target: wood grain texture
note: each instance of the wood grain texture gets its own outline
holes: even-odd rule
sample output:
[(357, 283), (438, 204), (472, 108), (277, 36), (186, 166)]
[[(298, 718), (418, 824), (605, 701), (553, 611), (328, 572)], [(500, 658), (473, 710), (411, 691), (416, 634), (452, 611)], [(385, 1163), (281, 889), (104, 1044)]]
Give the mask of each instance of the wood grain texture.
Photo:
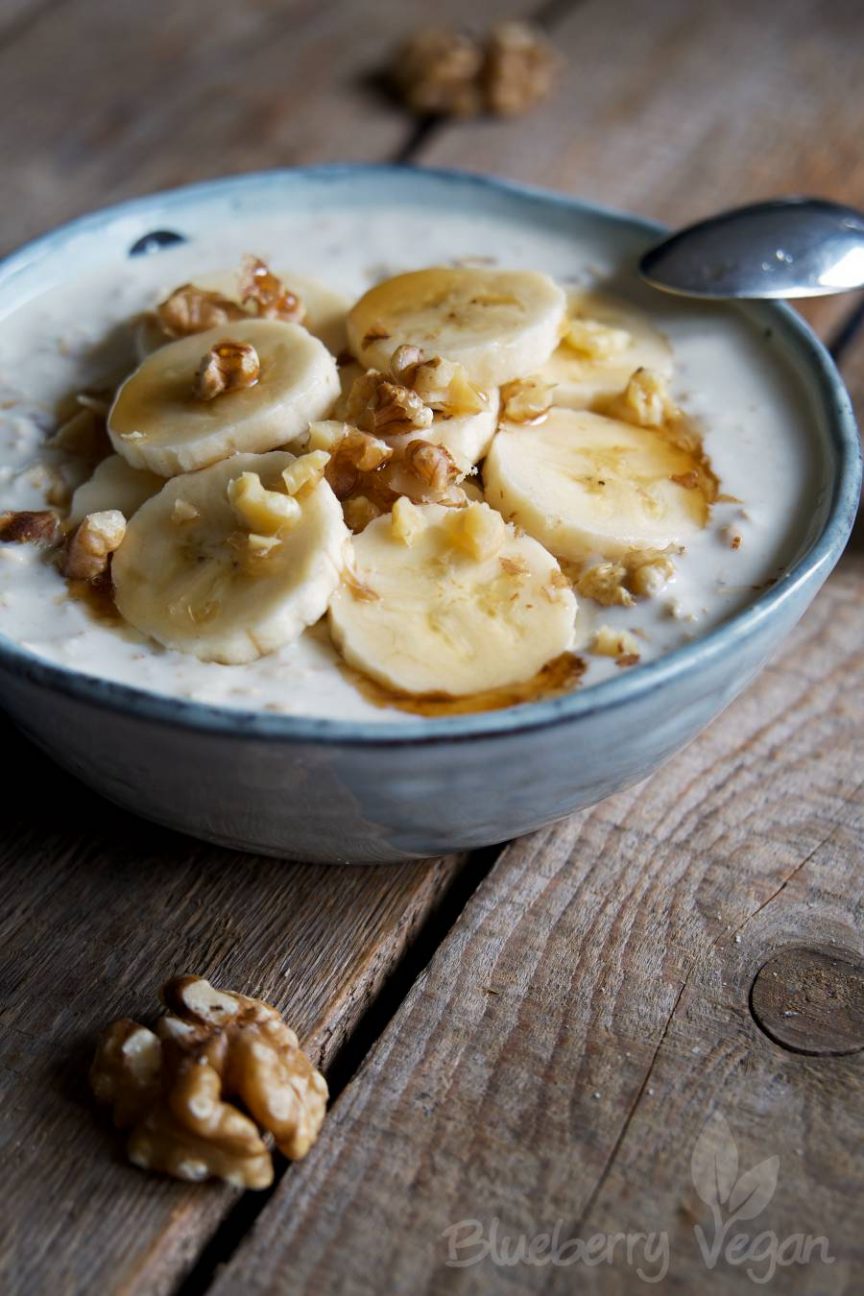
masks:
[(63, 0), (0, 0), (0, 46), (10, 44), (20, 38), (29, 27), (37, 22), (51, 9), (65, 1)]
[[(648, 7), (639, 0), (583, 0), (555, 27), (555, 43), (567, 64), (554, 103), (518, 121), (472, 123), (437, 134), (423, 153), (425, 163), (493, 172), (558, 189), (680, 226), (727, 207), (784, 193), (809, 192), (864, 206), (864, 155), (859, 144), (864, 106), (859, 62), (864, 20), (859, 0), (839, 0), (828, 7), (819, 0), (786, 0), (781, 6), (734, 0), (718, 5), (656, 0)], [(847, 297), (808, 302), (802, 312), (826, 333), (848, 307)]]
[(852, 1292), (864, 1261), (864, 1166), (857, 1152), (864, 1134), (862, 1056), (812, 1059), (780, 1049), (756, 1027), (747, 1003), (758, 967), (785, 944), (812, 941), (864, 952), (864, 912), (858, 879), (864, 835), (864, 615), (861, 555), (850, 555), (777, 662), (756, 685), (682, 755), (644, 784), (559, 826), (509, 846), (335, 1110), (310, 1160), (291, 1171), (243, 1248), (215, 1285), (215, 1296), (245, 1293), (497, 1293), (586, 1290), (633, 1291), (633, 1274), (624, 1266), (554, 1270), (528, 1265), (448, 1269), (445, 1229), (466, 1219), (529, 1238), (561, 1225), (562, 1239), (614, 1232), (666, 1232), (673, 1255), (667, 1290), (730, 1293), (740, 1290), (741, 1272), (723, 1263), (709, 1272), (700, 1258), (692, 1227), (707, 1220), (688, 1170), (696, 1138), (714, 1111), (729, 1119), (743, 1171), (774, 1154), (781, 1158), (781, 1184), (753, 1229), (827, 1234), (837, 1265), (785, 1271), (783, 1293)]
[[(5, 775), (3, 836), (0, 853), (5, 892), (0, 928), (0, 988), (4, 1100), (0, 1126), (3, 1161), (16, 1167), (16, 1191), (4, 1201), (1, 1285), (8, 1292), (168, 1292), (237, 1196), (219, 1186), (189, 1187), (144, 1175), (124, 1162), (121, 1142), (87, 1093), (86, 1076), (96, 1032), (119, 1015), (148, 1020), (158, 1012), (158, 986), (171, 974), (191, 969), (280, 1005), (316, 1059), (328, 1066), (460, 868), (456, 860), (407, 867), (333, 868), (289, 864), (215, 849), (132, 819), (67, 778), (4, 727), (4, 751), (15, 751), (14, 769)], [(32, 790), (38, 789), (39, 813), (34, 815)]]
[[(398, 41), (423, 21), (427, 11), (420, 0), (276, 0), (162, 0), (149, 4), (133, 0), (58, 0), (28, 23), (20, 37), (4, 48), (0, 23), (0, 165), (16, 198), (0, 212), (0, 247), (4, 250), (61, 221), (112, 201), (205, 178), (256, 169), (337, 160), (382, 160), (400, 151), (414, 123), (372, 83)], [(517, 0), (483, 0), (489, 20), (525, 11)], [(456, 0), (438, 0), (435, 20), (459, 19), (465, 8)]]

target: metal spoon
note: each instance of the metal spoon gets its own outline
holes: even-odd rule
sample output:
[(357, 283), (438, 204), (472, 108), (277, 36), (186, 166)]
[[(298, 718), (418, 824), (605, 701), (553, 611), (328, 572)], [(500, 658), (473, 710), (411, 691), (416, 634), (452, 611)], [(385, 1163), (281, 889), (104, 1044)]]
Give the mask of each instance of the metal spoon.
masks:
[(864, 286), (864, 213), (823, 199), (799, 198), (776, 199), (734, 209), (688, 227), (659, 243), (642, 257), (639, 268), (643, 278), (656, 287), (675, 294), (703, 298), (799, 298), (845, 292)]

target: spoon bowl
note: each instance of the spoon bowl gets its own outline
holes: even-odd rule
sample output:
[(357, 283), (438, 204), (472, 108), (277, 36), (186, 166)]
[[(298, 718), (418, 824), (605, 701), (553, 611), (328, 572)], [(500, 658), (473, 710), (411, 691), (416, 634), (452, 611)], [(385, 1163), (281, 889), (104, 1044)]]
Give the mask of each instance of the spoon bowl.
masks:
[(711, 299), (791, 299), (840, 293), (864, 286), (864, 213), (826, 200), (809, 198), (783, 198), (737, 208), (685, 228), (649, 250), (640, 261), (640, 274), (653, 286), (678, 295)]

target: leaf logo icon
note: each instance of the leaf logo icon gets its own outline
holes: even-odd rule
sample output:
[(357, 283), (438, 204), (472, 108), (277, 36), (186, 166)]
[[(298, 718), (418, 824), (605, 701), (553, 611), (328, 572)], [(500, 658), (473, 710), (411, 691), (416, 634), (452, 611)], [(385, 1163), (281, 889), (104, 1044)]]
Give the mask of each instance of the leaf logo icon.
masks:
[[(738, 1156), (736, 1143), (725, 1117), (719, 1112), (715, 1112), (703, 1129), (694, 1146), (691, 1161), (691, 1175), (696, 1190), (703, 1202), (714, 1209), (726, 1203), (744, 1180), (756, 1172), (751, 1170), (736, 1184), (738, 1172)], [(776, 1164), (774, 1170), (774, 1186), (776, 1186)], [(749, 1197), (751, 1189), (744, 1196)]]
[(729, 1197), (729, 1209), (732, 1218), (736, 1221), (754, 1219), (770, 1203), (776, 1189), (779, 1165), (779, 1157), (775, 1155), (761, 1162), (740, 1177)]
[(753, 1220), (762, 1213), (773, 1199), (777, 1187), (780, 1158), (774, 1154), (740, 1175), (737, 1144), (726, 1118), (718, 1110), (710, 1117), (696, 1141), (691, 1158), (691, 1176), (696, 1191), (711, 1213), (711, 1228), (703, 1228), (701, 1223), (694, 1223), (694, 1232), (705, 1267), (711, 1271), (723, 1259), (730, 1267), (745, 1266), (744, 1271), (753, 1282), (764, 1283), (772, 1279), (779, 1266), (807, 1263), (818, 1245), (823, 1263), (834, 1263), (827, 1237), (795, 1234), (781, 1240), (775, 1232), (764, 1229), (755, 1238), (744, 1232), (732, 1232), (741, 1221)]

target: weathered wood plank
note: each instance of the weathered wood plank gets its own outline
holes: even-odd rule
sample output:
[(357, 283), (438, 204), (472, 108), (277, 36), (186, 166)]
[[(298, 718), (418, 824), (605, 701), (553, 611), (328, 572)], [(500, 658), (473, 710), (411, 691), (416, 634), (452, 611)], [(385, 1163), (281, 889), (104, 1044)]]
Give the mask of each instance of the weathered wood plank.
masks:
[[(506, 1293), (594, 1291), (629, 1294), (637, 1284), (622, 1241), (611, 1264), (496, 1264), (488, 1249), (494, 1235), (528, 1239), (559, 1230), (557, 1241), (655, 1233), (653, 1260), (638, 1241), (632, 1253), (650, 1276), (669, 1268), (662, 1290), (731, 1295), (742, 1287), (741, 1263), (705, 1267), (694, 1226), (703, 1227), (708, 1248), (716, 1234), (689, 1167), (697, 1138), (716, 1112), (728, 1120), (742, 1172), (772, 1157), (780, 1157), (779, 1185), (758, 1215), (727, 1234), (824, 1235), (835, 1263), (788, 1266), (777, 1281), (789, 1296), (854, 1292), (864, 1259), (864, 1167), (856, 1151), (864, 1134), (864, 1055), (811, 1057), (779, 1047), (755, 1024), (747, 998), (758, 970), (778, 951), (792, 945), (849, 951), (853, 965), (864, 968), (864, 908), (859, 877), (864, 831), (864, 545), (858, 537), (777, 662), (689, 749), (641, 786), (507, 848), (335, 1109), (311, 1158), (291, 1171), (213, 1290), (215, 1296), (317, 1292)], [(848, 350), (844, 367), (854, 393), (864, 399), (864, 334)], [(762, 1276), (770, 1265), (771, 1240), (758, 1242), (749, 1267)], [(469, 1247), (470, 1230), (444, 1231), (477, 1220), (483, 1242)], [(457, 1270), (447, 1260), (474, 1257), (479, 1263)]]
[(36, 23), (51, 9), (64, 0), (0, 0), (0, 45), (7, 44), (19, 38), (28, 27)]
[[(19, 39), (0, 49), (0, 165), (15, 202), (5, 204), (0, 219), (0, 247), (6, 249), (62, 220), (111, 201), (203, 178), (262, 168), (332, 160), (380, 160), (399, 152), (414, 122), (372, 85), (372, 75), (387, 59), (395, 43), (427, 17), (421, 0), (362, 0), (320, 4), (313, 0), (251, 0), (180, 0), (156, 7), (127, 0), (79, 0), (73, 5), (59, 4), (28, 25)], [(484, 11), (490, 20), (525, 10), (516, 0), (489, 0)], [(465, 7), (456, 0), (439, 0), (436, 20), (459, 20)]]
[[(86, 1072), (96, 1032), (115, 1016), (152, 1017), (160, 983), (170, 974), (190, 968), (278, 1003), (319, 1060), (330, 1063), (460, 868), (453, 859), (426, 865), (353, 869), (294, 865), (217, 850), (132, 819), (71, 781), (4, 727), (4, 749), (17, 755), (4, 787), (4, 829), (0, 857), (7, 892), (0, 932), (0, 990), (5, 1101), (0, 1122), (5, 1162), (17, 1165), (15, 1194), (7, 1197), (3, 1214), (11, 1245), (5, 1254), (6, 1291), (163, 1291), (169, 1287), (235, 1198), (227, 1188), (194, 1189), (145, 1176), (123, 1162), (120, 1143), (86, 1093)], [(31, 795), (38, 786), (41, 810), (33, 816)]]
[[(582, 0), (555, 29), (555, 42), (567, 63), (554, 103), (518, 121), (470, 123), (434, 135), (423, 154), (424, 163), (487, 171), (572, 192), (584, 198), (614, 205), (679, 226), (727, 207), (783, 193), (812, 192), (864, 207), (864, 158), (859, 144), (864, 102), (860, 75), (861, 9), (856, 0), (840, 0), (828, 8), (818, 0), (789, 0), (782, 5), (761, 5), (739, 0), (722, 5), (692, 5), (680, 0), (657, 0), (648, 9), (637, 0)], [(849, 306), (847, 297), (810, 302), (803, 311), (825, 334)]]
[[(863, 954), (864, 920), (857, 878), (864, 833), (860, 771), (864, 759), (862, 562), (854, 555), (812, 609), (781, 660), (690, 749), (641, 787), (508, 848), (332, 1115), (320, 1144), (305, 1164), (293, 1169), (214, 1290), (217, 1296), (253, 1292), (451, 1292), (455, 1283), (442, 1230), (471, 1218), (529, 1238), (561, 1223), (562, 1239), (598, 1232), (664, 1230), (670, 1238), (675, 1291), (736, 1292), (741, 1274), (725, 1265), (708, 1273), (699, 1259), (692, 1228), (704, 1219), (687, 1169), (696, 1137), (714, 1110), (726, 1114), (740, 1145), (742, 1170), (773, 1154), (782, 1157), (782, 1185), (753, 1230), (826, 1233), (841, 1264), (829, 1271), (788, 1270), (783, 1292), (844, 1291), (853, 1267), (861, 1267), (863, 1168), (854, 1151), (864, 1133), (860, 1057), (808, 1059), (779, 1050), (754, 1024), (747, 1005), (748, 988), (760, 964), (786, 942), (838, 941)], [(457, 1275), (462, 1292), (569, 1290), (593, 1280), (604, 1291), (632, 1290), (600, 1272), (496, 1267), (488, 1260)]]

